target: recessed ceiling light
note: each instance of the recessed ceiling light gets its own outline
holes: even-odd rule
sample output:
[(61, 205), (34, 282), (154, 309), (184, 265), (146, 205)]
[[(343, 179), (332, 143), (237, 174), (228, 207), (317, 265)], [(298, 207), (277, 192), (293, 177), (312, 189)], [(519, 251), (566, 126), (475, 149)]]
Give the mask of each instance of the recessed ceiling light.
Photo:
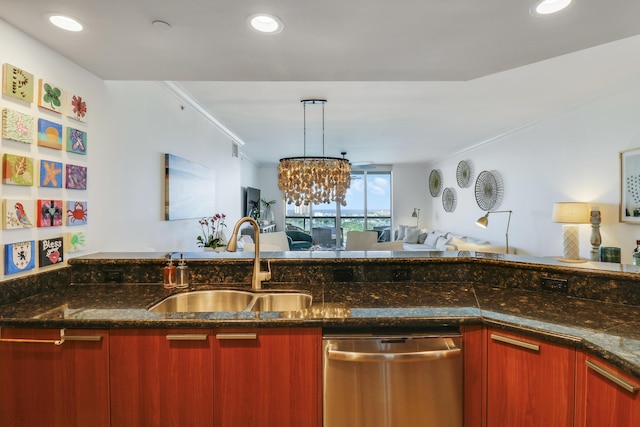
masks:
[(79, 32), (84, 29), (83, 25), (76, 19), (65, 15), (52, 13), (45, 15), (48, 21), (57, 27), (66, 31)]
[(249, 23), (252, 28), (257, 31), (263, 33), (272, 34), (276, 34), (282, 31), (283, 27), (283, 22), (277, 17), (273, 15), (267, 14), (255, 14), (249, 17)]
[(542, 0), (531, 10), (532, 14), (539, 15), (546, 15), (555, 13), (560, 11), (564, 9), (569, 6), (572, 0)]

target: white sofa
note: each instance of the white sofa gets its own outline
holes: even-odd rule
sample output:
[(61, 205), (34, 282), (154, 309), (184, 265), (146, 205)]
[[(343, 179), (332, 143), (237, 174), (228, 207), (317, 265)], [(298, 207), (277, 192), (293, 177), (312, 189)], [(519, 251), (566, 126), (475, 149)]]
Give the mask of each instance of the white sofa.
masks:
[(476, 239), (466, 236), (461, 236), (451, 232), (445, 232), (437, 230), (418, 229), (416, 226), (400, 226), (400, 228), (394, 232), (395, 240), (401, 240), (405, 251), (472, 251), (496, 253), (506, 253), (506, 247), (492, 244), (488, 241)]

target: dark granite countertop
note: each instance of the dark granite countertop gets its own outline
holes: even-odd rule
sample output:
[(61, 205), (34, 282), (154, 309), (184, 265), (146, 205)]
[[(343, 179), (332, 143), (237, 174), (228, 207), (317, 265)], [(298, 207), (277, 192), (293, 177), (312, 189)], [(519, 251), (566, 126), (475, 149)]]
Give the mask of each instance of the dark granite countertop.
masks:
[[(456, 283), (318, 283), (308, 289), (315, 297), (310, 309), (295, 312), (185, 313), (152, 313), (146, 309), (171, 293), (158, 284), (77, 284), (31, 296), (12, 304), (0, 306), (0, 326), (71, 328), (157, 328), (306, 326), (310, 327), (375, 328), (427, 328), (476, 324), (522, 333), (587, 350), (640, 378), (640, 307), (574, 298), (555, 293)], [(288, 288), (294, 285), (282, 283), (271, 285), (278, 288)]]

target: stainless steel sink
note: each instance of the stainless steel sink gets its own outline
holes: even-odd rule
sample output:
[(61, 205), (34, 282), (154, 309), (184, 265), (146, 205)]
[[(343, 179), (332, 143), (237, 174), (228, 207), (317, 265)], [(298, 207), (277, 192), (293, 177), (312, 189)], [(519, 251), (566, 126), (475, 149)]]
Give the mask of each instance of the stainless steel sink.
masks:
[(312, 296), (309, 294), (297, 292), (289, 292), (285, 293), (270, 293), (258, 295), (251, 309), (253, 311), (296, 311), (305, 309), (311, 306), (312, 300)]
[(202, 291), (194, 291), (176, 294), (169, 296), (153, 306), (148, 310), (154, 312), (237, 312), (245, 310), (254, 299), (255, 295), (251, 292), (235, 290), (204, 290)]
[(305, 309), (311, 306), (312, 296), (307, 293), (294, 291), (255, 292), (239, 290), (224, 290), (219, 289), (213, 290), (193, 291), (171, 295), (149, 308), (150, 312), (230, 312), (253, 311), (296, 311)]

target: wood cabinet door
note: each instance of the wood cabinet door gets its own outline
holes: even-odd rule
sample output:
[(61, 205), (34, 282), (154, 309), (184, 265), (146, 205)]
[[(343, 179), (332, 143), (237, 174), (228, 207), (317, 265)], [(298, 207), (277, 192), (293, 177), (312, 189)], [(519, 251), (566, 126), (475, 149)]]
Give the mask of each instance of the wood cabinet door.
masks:
[(2, 328), (0, 342), (0, 427), (83, 427), (88, 426), (109, 427), (109, 402), (108, 363), (109, 347), (108, 332), (103, 330), (77, 330)]
[(579, 352), (578, 356), (576, 420), (576, 427), (599, 427), (604, 426), (627, 427), (640, 426), (640, 380), (624, 373), (619, 369), (596, 357)]
[(212, 330), (158, 329), (137, 330), (111, 330), (110, 376), (111, 380), (111, 407), (112, 425), (119, 427), (139, 427), (143, 426), (166, 427), (182, 426), (197, 427), (211, 427), (213, 423), (213, 363)]
[(487, 358), (487, 427), (500, 427), (507, 426), (530, 427), (552, 426), (556, 427), (573, 426), (575, 388), (574, 384), (575, 372), (575, 349), (540, 341), (526, 337), (489, 329), (488, 333)]
[(464, 427), (486, 427), (486, 380), (487, 330), (483, 326), (477, 325), (471, 326), (463, 326), (461, 330), (463, 337), (464, 382)]
[(262, 328), (258, 329), (230, 329), (216, 330), (214, 365), (215, 384), (214, 389), (214, 418), (216, 427), (244, 427), (254, 425), (264, 427), (321, 427), (321, 330), (317, 328)]

